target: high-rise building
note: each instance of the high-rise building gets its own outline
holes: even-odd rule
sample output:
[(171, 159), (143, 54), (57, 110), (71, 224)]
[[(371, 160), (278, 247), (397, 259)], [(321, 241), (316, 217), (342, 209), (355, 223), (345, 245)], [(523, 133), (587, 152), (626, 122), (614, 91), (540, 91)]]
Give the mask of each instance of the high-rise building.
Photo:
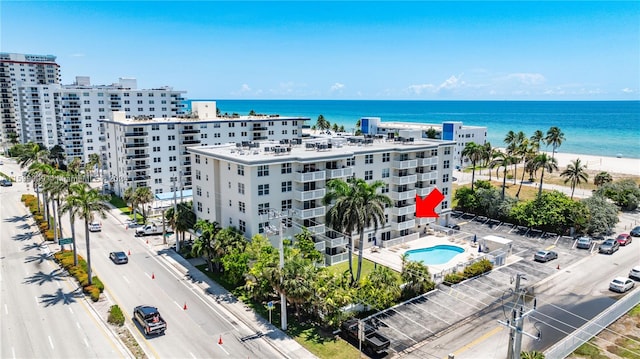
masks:
[[(55, 131), (55, 116), (45, 114), (53, 107), (53, 99), (48, 99), (43, 96), (41, 88), (61, 83), (60, 72), (60, 67), (56, 62), (56, 56), (50, 55), (39, 55), (8, 53), (0, 53), (0, 96), (2, 113), (0, 127), (0, 141), (5, 149), (14, 143), (27, 142), (31, 140), (44, 139), (48, 130)], [(24, 131), (28, 131), (33, 134), (33, 138), (27, 138)]]

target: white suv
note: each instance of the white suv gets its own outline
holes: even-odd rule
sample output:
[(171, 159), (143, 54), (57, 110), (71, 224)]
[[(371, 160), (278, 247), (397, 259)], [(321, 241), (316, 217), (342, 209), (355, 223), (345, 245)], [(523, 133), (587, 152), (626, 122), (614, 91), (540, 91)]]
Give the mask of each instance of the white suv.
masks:
[(101, 224), (98, 222), (91, 222), (89, 225), (89, 231), (92, 232), (97, 232), (101, 231)]
[(629, 273), (628, 277), (632, 279), (640, 281), (640, 266), (635, 266), (637, 267), (633, 267)]

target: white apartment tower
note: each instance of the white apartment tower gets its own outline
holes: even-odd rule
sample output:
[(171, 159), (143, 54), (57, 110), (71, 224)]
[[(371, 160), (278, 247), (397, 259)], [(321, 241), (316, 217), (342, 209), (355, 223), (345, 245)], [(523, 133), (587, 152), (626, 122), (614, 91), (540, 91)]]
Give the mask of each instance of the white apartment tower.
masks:
[(195, 173), (192, 169), (193, 163), (187, 148), (234, 143), (254, 146), (255, 141), (273, 140), (287, 142), (297, 142), (302, 132), (302, 126), (309, 118), (270, 116), (215, 117), (216, 111), (215, 102), (194, 102), (192, 115), (166, 118), (132, 117), (123, 111), (114, 111), (110, 119), (100, 120), (104, 133), (105, 141), (106, 175), (111, 189), (121, 197), (128, 187), (149, 186), (155, 194), (168, 193), (183, 189), (191, 189)]
[(2, 52), (0, 56), (0, 92), (2, 113), (0, 128), (0, 141), (5, 149), (15, 143), (31, 141), (45, 143), (49, 131), (55, 132), (55, 117), (52, 113), (53, 100), (42, 95), (41, 89), (60, 83), (60, 67), (56, 62), (56, 56), (50, 55), (39, 55), (8, 53)]
[[(256, 147), (232, 144), (204, 147), (192, 147), (187, 150), (192, 156), (194, 209), (197, 217), (220, 223), (223, 227), (234, 226), (248, 237), (265, 232), (270, 225), (267, 212), (273, 210), (292, 214), (287, 224), (294, 233), (305, 227), (314, 234), (317, 249), (325, 253), (325, 263), (329, 265), (347, 260), (348, 237), (327, 227), (325, 218), (328, 208), (322, 204), (327, 181), (337, 178), (345, 180), (353, 176), (369, 181), (381, 180), (386, 183), (382, 192), (387, 194), (395, 204), (386, 210), (387, 221), (376, 231), (369, 227), (365, 234), (365, 248), (374, 245), (385, 247), (419, 238), (421, 227), (433, 223), (446, 224), (450, 211), (454, 141), (410, 139), (378, 140), (359, 137), (346, 138), (338, 137), (304, 140), (299, 143), (262, 142)], [(441, 218), (416, 218), (416, 195), (423, 197), (429, 194), (436, 187), (446, 196), (438, 209)]]

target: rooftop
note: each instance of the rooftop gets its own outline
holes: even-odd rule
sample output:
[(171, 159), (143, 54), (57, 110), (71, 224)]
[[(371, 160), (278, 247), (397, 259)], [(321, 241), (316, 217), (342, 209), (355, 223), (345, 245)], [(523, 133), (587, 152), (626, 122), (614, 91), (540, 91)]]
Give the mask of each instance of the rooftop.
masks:
[(226, 123), (231, 122), (255, 122), (268, 120), (269, 121), (285, 121), (289, 120), (308, 121), (311, 119), (307, 117), (287, 117), (276, 115), (244, 116), (232, 117), (221, 117), (201, 118), (196, 115), (189, 116), (187, 115), (167, 118), (161, 117), (140, 116), (133, 118), (126, 118), (126, 111), (113, 111), (112, 119), (101, 120), (101, 122), (110, 123), (114, 123), (126, 126), (158, 124), (191, 123), (209, 123), (222, 122)]

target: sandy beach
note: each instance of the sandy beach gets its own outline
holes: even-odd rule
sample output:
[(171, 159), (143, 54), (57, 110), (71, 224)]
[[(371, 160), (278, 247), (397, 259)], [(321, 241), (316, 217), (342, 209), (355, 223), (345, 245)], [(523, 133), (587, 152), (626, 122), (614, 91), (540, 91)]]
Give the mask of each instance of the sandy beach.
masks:
[[(567, 167), (568, 164), (578, 158), (587, 166), (587, 171), (590, 172), (594, 171), (599, 172), (604, 171), (613, 174), (636, 176), (640, 176), (640, 159), (632, 158), (622, 158), (588, 155), (556, 152), (555, 157), (558, 161), (558, 167), (562, 169)], [(549, 151), (548, 155), (552, 155)]]

